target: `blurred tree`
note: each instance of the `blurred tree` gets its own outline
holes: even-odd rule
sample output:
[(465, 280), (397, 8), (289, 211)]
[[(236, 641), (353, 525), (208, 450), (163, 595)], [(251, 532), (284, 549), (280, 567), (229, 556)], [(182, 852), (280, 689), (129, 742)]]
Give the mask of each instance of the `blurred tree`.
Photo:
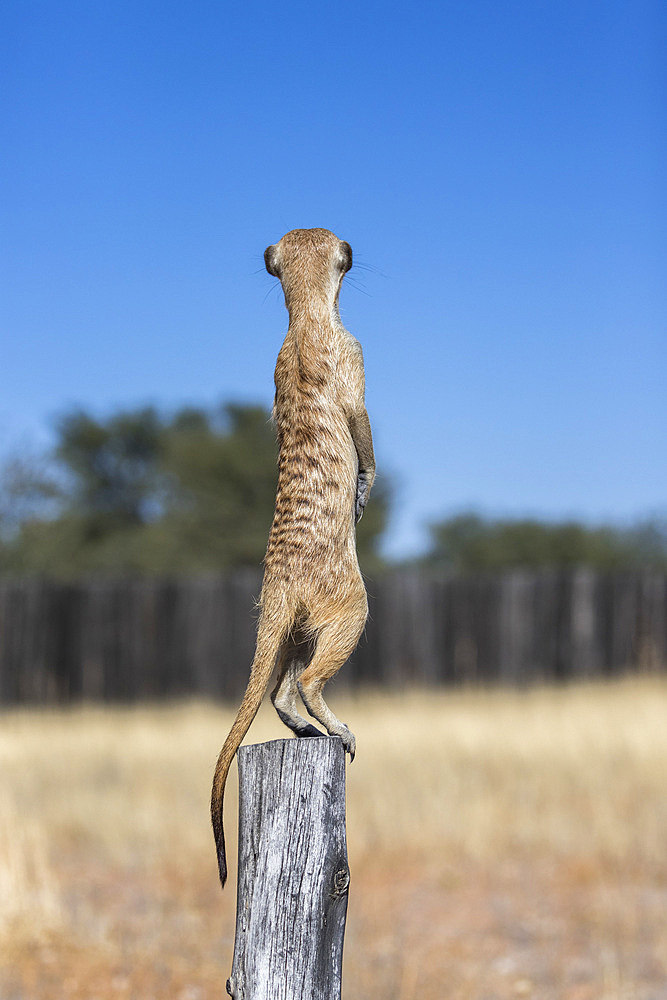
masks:
[[(176, 573), (261, 565), (273, 514), (277, 476), (277, 446), (268, 412), (261, 407), (228, 404), (211, 411), (190, 407), (164, 419), (152, 408), (118, 413), (102, 422), (79, 410), (65, 416), (57, 423), (58, 443), (54, 454), (59, 482), (56, 507), (41, 510), (30, 498), (37, 488), (26, 476), (14, 500), (13, 532), (0, 547), (0, 567), (15, 571), (71, 576), (84, 572)], [(377, 546), (387, 520), (390, 488), (379, 483), (359, 527), (358, 543), (362, 570), (374, 574), (382, 565)]]
[(263, 558), (275, 500), (277, 451), (274, 431), (267, 412), (259, 407), (228, 404), (212, 413), (191, 409), (179, 411), (165, 431), (164, 468), (169, 482), (164, 514), (148, 538), (161, 569), (177, 570), (185, 562), (190, 569), (210, 569), (222, 566), (259, 565)]
[(23, 453), (9, 456), (0, 467), (0, 541), (8, 542), (16, 536), (22, 525), (31, 520), (56, 516), (58, 511), (61, 491), (47, 459), (34, 453)]
[(116, 531), (145, 525), (159, 513), (161, 474), (160, 462), (164, 429), (155, 410), (149, 407), (136, 411), (116, 414), (105, 423), (99, 422), (80, 410), (62, 417), (57, 426), (59, 441), (55, 455), (64, 468), (69, 481), (68, 500), (69, 513), (80, 518), (85, 532), (91, 541)]
[(608, 526), (589, 527), (577, 522), (549, 523), (531, 519), (513, 520), (489, 520), (473, 512), (466, 512), (431, 526), (432, 548), (423, 561), (457, 572), (492, 571), (515, 567), (535, 568), (544, 567), (569, 567), (585, 565), (601, 570), (629, 569), (642, 566), (667, 569), (667, 522), (656, 519), (627, 530)]

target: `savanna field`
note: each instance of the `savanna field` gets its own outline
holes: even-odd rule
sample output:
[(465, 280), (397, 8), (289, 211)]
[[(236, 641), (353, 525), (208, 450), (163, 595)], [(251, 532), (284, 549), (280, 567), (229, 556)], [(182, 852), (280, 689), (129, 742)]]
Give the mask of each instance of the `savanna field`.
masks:
[[(333, 708), (357, 734), (357, 757), (347, 772), (348, 846), (352, 877), (346, 934), (343, 994), (346, 1000), (510, 1000), (665, 1000), (667, 996), (667, 681), (653, 677), (586, 686), (510, 691), (416, 692), (351, 698), (330, 694)], [(234, 929), (235, 869), (223, 894), (218, 886), (207, 812), (212, 768), (235, 708), (184, 702), (169, 706), (113, 709), (86, 707), (60, 711), (5, 711), (0, 717), (0, 1000), (202, 1000), (222, 996), (231, 965)], [(263, 708), (249, 735), (253, 743), (286, 735), (269, 704)], [(225, 805), (230, 857), (235, 859), (236, 784), (233, 772)]]

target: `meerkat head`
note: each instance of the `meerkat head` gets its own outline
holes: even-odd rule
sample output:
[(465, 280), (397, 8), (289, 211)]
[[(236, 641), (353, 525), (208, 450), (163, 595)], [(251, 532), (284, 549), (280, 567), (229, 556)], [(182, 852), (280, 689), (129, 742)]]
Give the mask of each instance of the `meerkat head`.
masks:
[(287, 308), (306, 299), (326, 299), (332, 307), (336, 303), (344, 274), (352, 267), (352, 249), (348, 243), (339, 239), (329, 231), (324, 229), (292, 230), (275, 244), (267, 247), (264, 256), (267, 271), (281, 281)]

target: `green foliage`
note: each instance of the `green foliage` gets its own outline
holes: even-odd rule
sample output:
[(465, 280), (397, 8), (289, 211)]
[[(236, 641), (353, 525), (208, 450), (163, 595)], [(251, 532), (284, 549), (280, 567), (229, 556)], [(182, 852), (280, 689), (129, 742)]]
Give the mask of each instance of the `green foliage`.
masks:
[(8, 457), (0, 471), (0, 547), (17, 536), (23, 524), (34, 518), (40, 517), (47, 518), (57, 513), (60, 496), (60, 490), (48, 465), (41, 457), (30, 454), (18, 454)]
[(152, 407), (133, 412), (117, 414), (104, 424), (79, 410), (64, 417), (57, 426), (59, 436), (56, 457), (67, 471), (70, 485), (68, 505), (85, 523), (85, 530), (92, 540), (106, 536), (116, 531), (140, 526), (148, 523), (159, 486), (160, 463), (164, 432), (157, 414)]
[[(58, 439), (51, 478), (36, 467), (7, 468), (0, 478), (0, 569), (69, 577), (84, 573), (170, 573), (212, 571), (228, 567), (261, 566), (274, 509), (277, 474), (277, 446), (269, 415), (262, 407), (229, 404), (212, 411), (188, 407), (165, 419), (153, 407), (118, 413), (102, 422), (79, 410), (66, 415), (57, 424)], [(390, 491), (379, 484), (360, 525), (358, 540), (362, 570), (372, 573), (382, 564), (376, 547), (386, 524)]]
[(510, 568), (572, 567), (583, 565), (607, 571), (644, 567), (667, 569), (667, 523), (659, 520), (649, 521), (630, 529), (620, 529), (607, 526), (589, 527), (577, 522), (548, 523), (530, 519), (516, 520), (487, 520), (473, 512), (457, 515), (431, 527), (432, 547), (426, 559), (427, 563), (460, 572), (495, 571)]
[(224, 566), (259, 565), (264, 554), (275, 501), (277, 453), (274, 430), (263, 408), (229, 405), (210, 415), (190, 409), (176, 414), (165, 436), (164, 467), (169, 483), (162, 517), (149, 534), (153, 565), (159, 570), (212, 569)]

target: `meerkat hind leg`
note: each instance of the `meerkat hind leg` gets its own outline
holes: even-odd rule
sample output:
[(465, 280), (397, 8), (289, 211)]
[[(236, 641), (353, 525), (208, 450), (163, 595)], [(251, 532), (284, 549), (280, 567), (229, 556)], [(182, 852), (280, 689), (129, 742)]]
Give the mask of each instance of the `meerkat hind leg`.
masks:
[(277, 683), (271, 695), (271, 700), (282, 722), (295, 733), (296, 737), (320, 737), (324, 734), (300, 715), (298, 710), (299, 696), (297, 680), (307, 666), (312, 656), (312, 643), (308, 641), (299, 641), (290, 636), (284, 644), (280, 652)]
[(336, 717), (324, 700), (322, 693), (325, 683), (335, 675), (353, 652), (365, 623), (366, 614), (365, 610), (358, 629), (352, 628), (348, 620), (343, 626), (335, 625), (326, 626), (319, 634), (313, 658), (298, 680), (298, 690), (309, 714), (322, 724), (330, 735), (339, 736), (352, 761), (355, 754), (355, 738), (347, 726)]

